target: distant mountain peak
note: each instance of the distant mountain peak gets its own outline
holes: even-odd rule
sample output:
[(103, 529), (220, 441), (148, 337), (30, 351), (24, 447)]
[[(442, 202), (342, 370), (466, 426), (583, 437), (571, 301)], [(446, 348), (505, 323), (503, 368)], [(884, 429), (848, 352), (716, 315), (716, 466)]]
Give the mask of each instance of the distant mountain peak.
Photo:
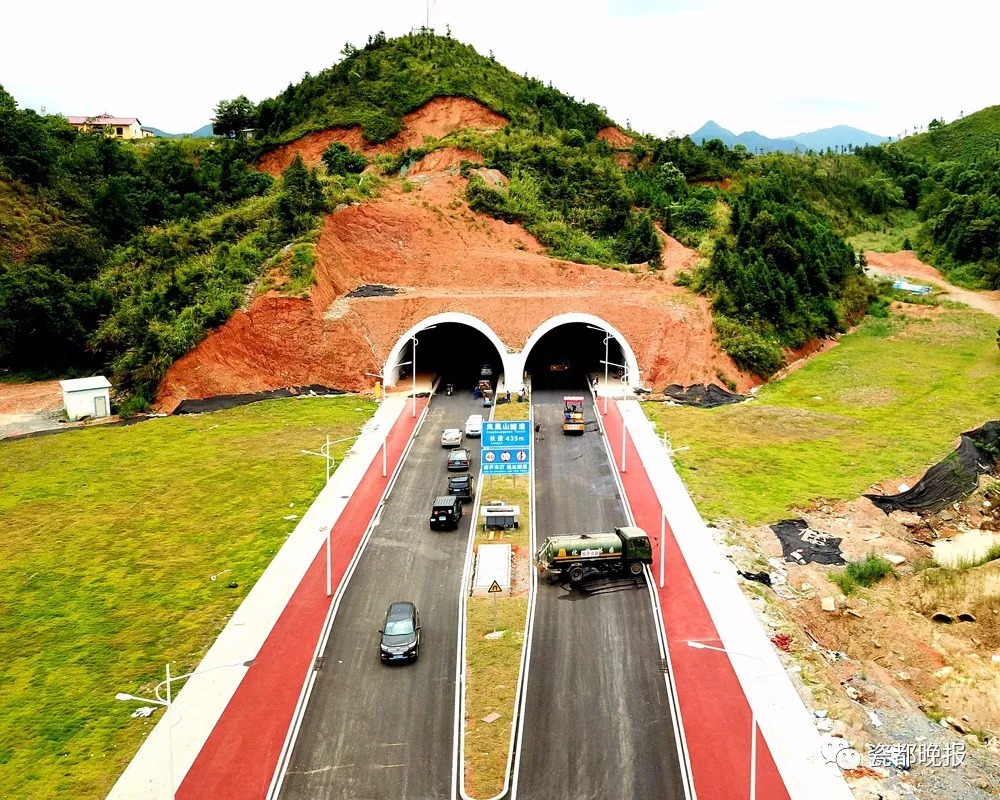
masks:
[(745, 146), (750, 152), (792, 152), (797, 149), (803, 152), (809, 150), (824, 151), (828, 148), (835, 149), (850, 146), (856, 147), (884, 142), (888, 139), (847, 125), (839, 125), (810, 132), (803, 132), (790, 137), (770, 138), (752, 130), (737, 134), (723, 127), (713, 120), (709, 120), (689, 137), (699, 145), (703, 140), (721, 139), (730, 149), (738, 144)]

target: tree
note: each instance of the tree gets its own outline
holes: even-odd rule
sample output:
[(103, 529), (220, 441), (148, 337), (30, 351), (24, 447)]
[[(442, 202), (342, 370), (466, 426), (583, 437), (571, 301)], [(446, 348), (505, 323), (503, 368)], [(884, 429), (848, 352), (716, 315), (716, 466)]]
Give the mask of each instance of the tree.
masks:
[(255, 105), (243, 94), (232, 100), (221, 100), (216, 107), (213, 121), (213, 134), (234, 138), (242, 131), (255, 126), (257, 114)]
[(328, 175), (337, 175), (356, 174), (362, 172), (367, 164), (367, 159), (362, 153), (352, 152), (345, 144), (338, 142), (334, 142), (323, 152), (322, 161), (326, 166)]
[(325, 209), (326, 205), (323, 190), (315, 169), (310, 170), (306, 167), (301, 155), (297, 154), (282, 174), (281, 183), (281, 191), (277, 203), (277, 216), (284, 232), (293, 236), (306, 230), (312, 226), (314, 215)]

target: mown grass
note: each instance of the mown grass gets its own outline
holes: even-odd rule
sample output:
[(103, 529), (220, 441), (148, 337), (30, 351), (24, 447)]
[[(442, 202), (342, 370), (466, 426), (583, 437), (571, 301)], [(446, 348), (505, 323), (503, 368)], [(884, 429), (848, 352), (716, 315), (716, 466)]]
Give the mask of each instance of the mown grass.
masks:
[(752, 524), (771, 522), (819, 500), (856, 497), (877, 481), (918, 473), (950, 452), (958, 433), (1000, 416), (1000, 356), (996, 344), (996, 319), (971, 310), (943, 308), (925, 312), (925, 317), (907, 317), (894, 312), (884, 319), (866, 318), (857, 331), (843, 337), (838, 347), (820, 355), (784, 379), (763, 387), (753, 402), (709, 410), (646, 403), (643, 408), (660, 429), (667, 431), (674, 447), (691, 446), (677, 455), (677, 467), (701, 512), (710, 519), (740, 519)]
[(869, 553), (864, 559), (848, 563), (846, 568), (842, 571), (830, 573), (830, 579), (839, 586), (844, 595), (850, 595), (858, 586), (869, 587), (893, 573), (892, 564), (886, 559), (874, 553)]
[[(468, 601), (466, 650), (467, 682), (465, 708), (465, 790), (472, 798), (490, 798), (501, 791), (506, 774), (516, 694), (527, 617), (528, 595), (523, 594), (512, 597), (470, 597)], [(514, 560), (530, 559), (530, 486), (528, 477), (488, 477), (483, 479), (482, 503), (499, 500), (521, 506), (520, 526), (517, 530), (507, 531), (490, 539), (480, 526), (476, 533), (476, 545), (493, 542), (510, 543), (514, 551)], [(494, 420), (524, 420), (529, 412), (528, 404), (506, 403), (495, 407)], [(499, 629), (507, 632), (500, 639), (487, 639), (485, 635), (494, 631), (494, 603), (496, 608)], [(492, 723), (483, 723), (483, 718), (494, 712), (501, 717)], [(515, 583), (515, 593), (526, 588)]]
[[(323, 460), (300, 454), (300, 449), (316, 449), (328, 433), (333, 439), (354, 435), (375, 409), (371, 401), (347, 397), (270, 401), (212, 414), (157, 419), (128, 427), (96, 428), (0, 445), (0, 664), (0, 798), (103, 798), (156, 720), (130, 720), (134, 705), (114, 701), (115, 692), (149, 693), (169, 660), (177, 674), (194, 667), (296, 524), (284, 516), (302, 515), (325, 481)], [(351, 443), (337, 447), (338, 459)]]

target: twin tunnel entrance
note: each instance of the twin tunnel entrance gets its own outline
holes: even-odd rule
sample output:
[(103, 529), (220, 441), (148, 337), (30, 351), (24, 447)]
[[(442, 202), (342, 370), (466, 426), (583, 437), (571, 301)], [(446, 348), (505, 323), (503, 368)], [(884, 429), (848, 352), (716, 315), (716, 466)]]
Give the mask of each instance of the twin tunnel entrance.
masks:
[(387, 388), (412, 378), (414, 366), (421, 382), (432, 376), (439, 377), (443, 383), (453, 383), (456, 389), (470, 388), (489, 371), (495, 384), (502, 376), (505, 388), (513, 393), (523, 389), (528, 378), (533, 388), (580, 388), (586, 385), (586, 376), (591, 373), (603, 376), (607, 360), (609, 379), (613, 385), (623, 381), (634, 387), (640, 385), (639, 368), (633, 351), (619, 331), (600, 318), (584, 314), (563, 314), (545, 321), (531, 335), (520, 352), (512, 352), (487, 324), (469, 314), (445, 313), (427, 318), (403, 335), (389, 354), (383, 374)]

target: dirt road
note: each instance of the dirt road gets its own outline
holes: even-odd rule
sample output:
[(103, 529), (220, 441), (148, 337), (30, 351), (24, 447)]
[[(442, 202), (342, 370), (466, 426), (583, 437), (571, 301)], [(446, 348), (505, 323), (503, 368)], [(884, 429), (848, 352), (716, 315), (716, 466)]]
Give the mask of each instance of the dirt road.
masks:
[(932, 284), (950, 299), (994, 316), (1000, 317), (1000, 291), (976, 291), (956, 286), (948, 282), (937, 269), (920, 261), (912, 251), (902, 251), (895, 253), (879, 253), (872, 251), (865, 251), (869, 274), (878, 277), (896, 278), (903, 277), (919, 280)]

